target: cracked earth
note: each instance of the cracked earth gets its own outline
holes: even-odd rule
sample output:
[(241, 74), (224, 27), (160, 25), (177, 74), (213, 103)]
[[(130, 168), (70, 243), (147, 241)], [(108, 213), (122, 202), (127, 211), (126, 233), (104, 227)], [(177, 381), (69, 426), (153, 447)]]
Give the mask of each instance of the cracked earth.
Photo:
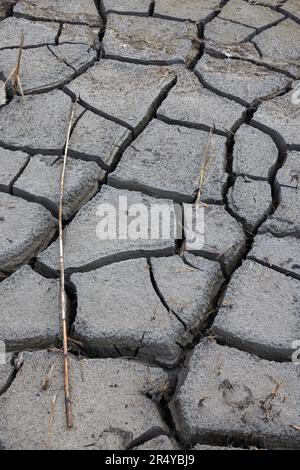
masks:
[[(6, 365), (0, 365), (0, 449), (145, 449), (300, 448), (300, 367), (291, 362), (294, 341), (300, 340), (300, 97), (300, 0), (54, 0), (3, 1), (0, 8), (0, 337), (8, 349)], [(186, 240), (100, 240), (95, 237), (99, 203), (115, 203), (121, 195), (128, 196), (129, 205), (162, 201), (170, 206), (180, 203), (183, 209), (183, 226), (186, 231), (186, 212), (205, 208), (205, 241), (198, 251)], [(59, 296), (58, 206), (60, 174), (72, 101), (79, 98), (70, 139), (64, 200), (65, 268), (70, 343), (71, 381), (74, 428), (67, 431), (65, 423)], [(20, 74), (24, 96), (12, 96), (9, 86), (3, 87), (16, 63), (22, 30), (25, 38)], [(209, 166), (205, 161), (205, 150), (210, 140)], [(204, 182), (199, 189), (199, 175), (205, 167)]]

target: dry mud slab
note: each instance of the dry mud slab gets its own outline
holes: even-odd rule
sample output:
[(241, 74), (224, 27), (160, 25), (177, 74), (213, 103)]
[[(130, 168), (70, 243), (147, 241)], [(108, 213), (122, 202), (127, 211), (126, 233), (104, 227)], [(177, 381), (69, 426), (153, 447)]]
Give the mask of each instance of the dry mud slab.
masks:
[[(84, 74), (72, 82), (67, 86), (67, 90), (73, 95), (80, 95), (80, 99), (83, 104), (104, 117), (110, 116), (113, 120), (135, 132), (136, 132), (149, 121), (153, 110), (171, 87), (175, 80), (175, 73), (169, 68), (164, 69), (157, 66), (124, 63), (118, 61), (107, 60), (98, 62)], [(97, 93), (99, 89), (103, 90), (101, 94)]]
[(0, 142), (3, 146), (12, 149), (33, 152), (37, 154), (40, 153), (60, 155), (65, 145), (66, 135), (62, 130), (67, 128), (72, 105), (71, 99), (60, 90), (56, 90), (45, 94), (31, 95), (26, 98), (26, 109), (22, 104), (22, 97), (17, 97), (11, 102), (9, 107), (0, 108)]
[(52, 0), (43, 0), (37, 3), (35, 0), (26, 0), (24, 1), (18, 2), (14, 9), (15, 16), (29, 18), (35, 20), (65, 22), (79, 24), (86, 24), (90, 26), (97, 26), (101, 23), (101, 19), (98, 14), (94, 0), (77, 0), (71, 4), (62, 0), (56, 0), (54, 5)]
[(265, 223), (261, 226), (261, 232), (267, 232), (269, 231), (275, 235), (280, 237), (292, 235), (299, 239), (300, 227), (299, 222), (300, 218), (299, 191), (298, 186), (300, 171), (299, 157), (300, 153), (295, 151), (287, 152), (285, 163), (278, 171), (276, 177), (276, 186), (279, 193), (279, 203), (277, 209)]
[(257, 129), (245, 124), (243, 124), (238, 130), (235, 135), (235, 143), (233, 151), (233, 162), (232, 169), (235, 175), (240, 176), (246, 176), (262, 180), (267, 180), (275, 170), (278, 157), (278, 149), (271, 137)]
[(259, 234), (256, 238), (252, 249), (249, 254), (249, 258), (261, 263), (278, 271), (296, 278), (300, 280), (300, 255), (299, 257), (300, 240), (293, 237), (274, 237), (269, 233), (264, 234)]
[(242, 42), (243, 41), (253, 34), (255, 34), (255, 29), (247, 26), (229, 21), (223, 19), (218, 16), (210, 22), (207, 25), (205, 29), (205, 38), (207, 46), (216, 47), (219, 45), (230, 45)]
[(161, 435), (160, 437), (154, 438), (139, 446), (133, 449), (138, 450), (149, 450), (147, 451), (154, 450), (179, 450), (179, 449), (175, 441), (171, 439), (167, 436), (165, 435)]
[[(65, 44), (57, 46), (48, 46), (29, 49), (25, 49), (22, 54), (24, 62), (22, 77), (22, 81), (23, 93), (26, 94), (46, 92), (62, 86), (94, 63), (96, 56), (96, 51), (84, 44)], [(2, 70), (5, 77), (8, 78), (15, 65), (16, 53), (16, 49), (6, 49), (0, 52), (0, 60), (3, 65)], [(39, 71), (38, 75), (36, 72), (37, 68)]]
[(267, 181), (261, 181), (242, 176), (236, 178), (233, 187), (229, 189), (228, 196), (228, 203), (230, 210), (243, 224), (247, 231), (253, 233), (261, 224), (265, 219), (271, 210), (272, 206), (272, 201), (271, 188)]
[[(256, 44), (261, 52), (263, 61), (270, 65), (274, 64), (277, 68), (290, 73), (293, 77), (299, 77), (300, 67), (298, 57), (298, 53), (300, 41), (300, 35), (298, 25), (299, 24), (288, 18), (286, 20), (263, 31), (260, 34), (253, 38), (254, 43)], [(290, 41), (290, 36), (294, 37), (292, 43)]]
[[(0, 5), (0, 449), (88, 449), (183, 450), (299, 448), (299, 368), (297, 350), (299, 344), (300, 220), (300, 81), (300, 13), (298, 0), (71, 0), (38, 0), (4, 1)], [(61, 347), (58, 228), (57, 224), (62, 163), (68, 141), (63, 207), (65, 280), (74, 424), (73, 430), (66, 430)], [(22, 30), (24, 41), (16, 91), (13, 72), (18, 60)], [(71, 110), (77, 101), (68, 139)]]
[[(175, 207), (171, 200), (157, 200), (139, 192), (115, 189), (108, 186), (103, 186), (100, 193), (83, 206), (69, 225), (65, 228), (65, 267), (68, 272), (81, 271), (88, 271), (109, 263), (145, 255), (167, 255), (175, 252), (175, 245), (177, 220)], [(137, 240), (129, 239), (120, 232), (120, 238), (112, 238), (103, 239), (101, 220), (101, 206), (110, 205), (120, 214), (122, 209), (119, 204), (120, 199), (126, 202), (126, 212), (139, 203), (149, 208), (153, 204), (159, 204), (171, 213), (172, 226), (168, 238), (151, 238), (151, 225), (148, 223), (147, 234), (139, 233)], [(54, 273), (59, 271), (58, 240), (47, 248), (47, 250), (40, 254), (38, 261), (41, 270), (49, 270)], [(161, 212), (158, 219), (162, 221)]]
[(0, 251), (0, 271), (7, 272), (11, 272), (21, 265), (28, 262), (32, 258), (49, 243), (54, 233), (55, 225), (50, 213), (42, 206), (36, 203), (31, 203), (19, 198), (4, 193), (0, 193), (0, 220), (1, 228)]
[(176, 423), (182, 438), (190, 442), (203, 442), (214, 439), (216, 443), (225, 435), (228, 440), (247, 439), (252, 443), (279, 448), (291, 447), (300, 448), (299, 433), (293, 426), (298, 419), (299, 396), (298, 392), (299, 370), (292, 364), (284, 364), (263, 360), (236, 349), (218, 345), (212, 341), (207, 340), (195, 348), (189, 364), (186, 378), (174, 400), (173, 407), (176, 418)]
[(222, 134), (231, 129), (234, 125), (241, 117), (245, 108), (241, 105), (222, 96), (218, 95), (204, 87), (196, 76), (190, 73), (184, 68), (173, 69), (177, 71), (177, 82), (159, 108), (157, 112), (157, 117), (162, 120), (170, 123), (183, 124), (188, 127), (204, 130), (209, 130), (215, 127), (217, 131)]
[(70, 276), (76, 290), (78, 299), (78, 311), (74, 326), (76, 336), (93, 354), (114, 356), (123, 355), (151, 360), (172, 367), (177, 361), (181, 346), (191, 339), (189, 334), (204, 322), (211, 311), (214, 299), (223, 281), (223, 277), (218, 263), (203, 259), (191, 260), (200, 268), (185, 264), (179, 256), (165, 258), (151, 259), (150, 267), (144, 259), (125, 261), (101, 268), (90, 273), (76, 274)]
[(291, 147), (300, 145), (300, 139), (298, 129), (300, 120), (299, 109), (299, 104), (296, 92), (299, 82), (296, 82), (290, 92), (265, 102), (260, 106), (253, 116), (253, 120), (259, 124), (257, 125), (262, 125), (276, 132), (280, 137), (284, 139), (285, 143)]
[(295, 0), (288, 0), (282, 7), (283, 11), (287, 12), (293, 17), (297, 19), (300, 19), (300, 8), (298, 2)]
[(292, 343), (298, 339), (300, 333), (299, 328), (299, 281), (249, 260), (247, 260), (234, 274), (225, 294), (224, 299), (212, 329), (213, 333), (223, 339), (227, 344), (272, 360), (290, 360), (293, 352)]
[(14, 152), (1, 148), (0, 151), (0, 188), (1, 192), (11, 192), (11, 189), (14, 182), (23, 171), (29, 160), (29, 156), (22, 152)]
[(169, 64), (184, 63), (189, 66), (194, 62), (197, 57), (199, 48), (194, 44), (197, 38), (197, 27), (185, 21), (179, 25), (174, 22), (158, 18), (149, 18), (110, 14), (107, 18), (106, 32), (103, 44), (106, 57), (112, 59), (126, 60), (134, 62), (158, 64), (165, 65)]
[(226, 211), (225, 207), (221, 205), (192, 205), (184, 204), (185, 250), (194, 254), (200, 255), (206, 258), (218, 261), (226, 274), (229, 275), (243, 255), (246, 249), (246, 238), (241, 224)]
[(49, 280), (42, 277), (36, 273), (28, 266), (23, 266), (19, 270), (0, 284), (1, 300), (0, 299), (1, 311), (1, 318), (0, 337), (5, 343), (8, 350), (26, 350), (34, 348), (47, 348), (55, 345), (60, 335), (60, 329), (58, 320), (59, 316), (59, 285), (57, 280)]
[[(1, 417), (0, 422), (0, 439), (2, 447), (6, 449), (45, 449), (49, 448), (60, 449), (125, 449), (145, 432), (151, 435), (153, 429), (159, 428), (162, 435), (167, 430), (155, 401), (161, 386), (168, 381), (168, 376), (160, 369), (121, 359), (83, 359), (79, 364), (76, 359), (72, 359), (71, 364), (74, 379), (73, 400), (77, 405), (73, 408), (75, 426), (71, 431), (66, 428), (64, 396), (61, 380), (60, 354), (44, 352), (24, 353), (24, 363), (8, 392), (0, 398)], [(53, 393), (57, 394), (53, 427), (47, 435)], [(51, 377), (51, 385), (44, 391), (41, 386), (52, 365), (53, 373)], [(22, 415), (22, 424), (19, 422)], [(34, 430), (28, 433), (29, 428)]]
[(55, 23), (47, 22), (35, 22), (22, 18), (18, 19), (14, 17), (9, 17), (1, 22), (0, 31), (1, 49), (14, 48), (18, 48), (20, 44), (20, 37), (23, 30), (24, 34), (24, 48), (30, 47), (30, 46), (55, 45), (56, 36), (58, 35), (59, 25)]
[[(108, 178), (110, 184), (118, 188), (128, 188), (145, 192), (152, 196), (170, 198), (179, 202), (193, 202), (197, 193), (199, 185), (199, 168), (204, 166), (205, 162), (199, 158), (199, 153), (205, 155), (204, 150), (207, 144), (207, 133), (196, 129), (183, 128), (179, 126), (166, 124), (158, 120), (153, 120), (146, 129), (125, 152), (117, 168)], [(221, 204), (224, 187), (227, 179), (225, 169), (226, 139), (221, 136), (215, 135), (211, 138), (210, 149), (210, 155), (211, 163), (207, 172), (202, 191), (202, 201)]]
[(103, 10), (106, 14), (111, 12), (131, 15), (129, 14), (143, 15), (148, 16), (150, 9), (151, 4), (151, 0), (101, 0)]
[[(62, 169), (62, 159), (57, 157), (45, 156), (34, 156), (27, 165), (20, 177), (15, 180), (12, 191), (14, 195), (42, 204), (58, 218), (58, 212), (60, 188), (60, 176)], [(85, 162), (73, 159), (67, 161), (64, 197), (63, 218), (67, 220), (74, 216), (78, 209), (93, 197), (99, 189), (99, 185), (106, 173), (93, 162)]]
[(198, 63), (196, 67), (196, 71), (201, 77), (204, 83), (229, 97), (233, 97), (244, 105), (249, 104), (258, 99), (272, 94), (277, 90), (284, 87), (290, 80), (282, 74), (273, 71), (265, 67), (254, 64), (243, 60), (216, 58), (205, 54)]
[(94, 161), (107, 170), (113, 168), (120, 158), (126, 148), (132, 140), (132, 132), (128, 129), (120, 124), (104, 118), (103, 117), (88, 110), (84, 114), (77, 123), (70, 138), (69, 153), (72, 157), (90, 161)]
[(285, 19), (283, 15), (273, 10), (265, 8), (262, 6), (249, 3), (244, 4), (243, 0), (230, 0), (224, 7), (220, 13), (219, 17), (223, 19), (230, 20), (234, 19), (235, 22), (251, 27), (255, 28), (257, 30), (266, 26), (268, 26), (276, 22), (281, 19)]
[(185, 21), (187, 20), (195, 22), (199, 22), (200, 20), (204, 20), (210, 15), (216, 11), (217, 11), (220, 4), (220, 0), (178, 0), (174, 1), (170, 0), (157, 0), (155, 3), (155, 8), (154, 12), (155, 16), (159, 16), (181, 21)]
[(0, 373), (0, 394), (3, 394), (7, 389), (10, 385), (14, 377), (13, 354), (6, 354), (6, 362), (5, 364), (1, 364)]

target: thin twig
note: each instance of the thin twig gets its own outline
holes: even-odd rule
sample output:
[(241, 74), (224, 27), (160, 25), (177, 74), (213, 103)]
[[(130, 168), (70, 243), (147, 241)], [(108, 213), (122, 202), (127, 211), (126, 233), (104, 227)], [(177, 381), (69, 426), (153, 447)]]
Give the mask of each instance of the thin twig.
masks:
[(60, 285), (61, 307), (61, 316), (63, 340), (64, 370), (64, 386), (65, 394), (66, 416), (66, 421), (69, 428), (73, 427), (73, 421), (71, 401), (70, 391), (69, 372), (68, 340), (67, 325), (65, 280), (64, 248), (63, 235), (63, 206), (64, 192), (66, 169), (68, 150), (71, 132), (77, 101), (77, 99), (73, 104), (70, 116), (66, 142), (61, 175), (60, 189), (59, 208), (58, 220), (59, 230), (59, 248), (60, 270)]
[(196, 199), (196, 207), (198, 207), (200, 202), (201, 196), (202, 191), (205, 178), (205, 174), (207, 170), (208, 166), (210, 162), (209, 149), (210, 151), (211, 140), (213, 132), (214, 132), (215, 126), (213, 125), (210, 130), (207, 142), (205, 148), (203, 158), (203, 162), (204, 162), (200, 172), (199, 181), (199, 187)]

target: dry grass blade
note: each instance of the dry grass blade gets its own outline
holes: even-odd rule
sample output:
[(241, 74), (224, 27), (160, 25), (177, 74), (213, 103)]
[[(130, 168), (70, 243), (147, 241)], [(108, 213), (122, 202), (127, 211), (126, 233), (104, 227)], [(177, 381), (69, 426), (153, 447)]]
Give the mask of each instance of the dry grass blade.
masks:
[(199, 187), (196, 199), (196, 206), (199, 206), (201, 198), (202, 191), (205, 179), (205, 175), (211, 159), (209, 155), (211, 140), (214, 130), (215, 126), (213, 125), (210, 130), (207, 142), (205, 148), (203, 158), (203, 165), (200, 172), (199, 181)]
[(4, 105), (5, 104), (7, 99), (6, 92), (6, 83), (2, 83), (4, 84), (0, 87), (0, 106)]
[(18, 77), (18, 83), (21, 94), (23, 101), (24, 105), (26, 104), (25, 102), (25, 98), (21, 82), (20, 77)]
[(64, 386), (65, 394), (66, 416), (66, 421), (69, 428), (73, 427), (73, 421), (71, 401), (70, 391), (69, 368), (68, 341), (67, 325), (66, 304), (65, 279), (64, 251), (63, 232), (63, 205), (65, 181), (67, 157), (70, 138), (74, 117), (77, 101), (77, 99), (73, 104), (71, 111), (68, 128), (66, 142), (61, 175), (58, 222), (59, 228), (59, 249), (60, 271), (60, 289), (61, 311), (61, 316), (63, 340), (64, 370)]
[(10, 81), (13, 76), (15, 72), (15, 67), (11, 72), (8, 77), (1, 87), (0, 92), (0, 106), (6, 104), (7, 98), (7, 85), (9, 81)]
[(15, 68), (14, 68), (6, 80), (3, 86), (7, 87), (6, 86), (9, 81), (10, 81), (15, 72)]
[(16, 97), (18, 86), (23, 99), (24, 104), (25, 102), (25, 98), (21, 82), (20, 75), (20, 71), (22, 54), (24, 45), (24, 34), (22, 30), (20, 39), (20, 43), (18, 55), (16, 65), (11, 72), (4, 83), (0, 90), (0, 106), (6, 103), (7, 97), (7, 84), (12, 80), (12, 95)]
[(300, 426), (296, 425), (290, 425), (290, 427), (298, 431), (300, 431)]
[(54, 364), (52, 364), (49, 369), (48, 373), (47, 373), (45, 378), (43, 379), (41, 387), (43, 391), (46, 391), (49, 387), (51, 383), (53, 373), (54, 369)]
[(20, 39), (20, 43), (19, 50), (16, 67), (15, 67), (13, 75), (13, 96), (15, 96), (17, 92), (18, 86), (20, 83), (20, 71), (21, 61), (24, 44), (24, 32), (22, 31)]
[(54, 417), (55, 415), (55, 411), (58, 394), (56, 394), (53, 398), (51, 404), (51, 408), (48, 426), (48, 437), (47, 446), (48, 448), (52, 447), (53, 426)]

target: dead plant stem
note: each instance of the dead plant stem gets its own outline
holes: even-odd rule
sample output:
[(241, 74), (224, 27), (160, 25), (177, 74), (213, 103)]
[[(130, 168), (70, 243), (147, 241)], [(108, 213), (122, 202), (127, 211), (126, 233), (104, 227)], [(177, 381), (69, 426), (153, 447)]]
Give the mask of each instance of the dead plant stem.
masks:
[(64, 244), (63, 235), (63, 205), (65, 182), (67, 160), (69, 143), (76, 106), (77, 100), (73, 104), (71, 111), (68, 128), (65, 148), (61, 175), (58, 222), (59, 230), (59, 249), (60, 271), (60, 289), (61, 311), (62, 332), (63, 338), (64, 373), (64, 386), (65, 396), (66, 416), (67, 428), (73, 428), (73, 418), (71, 401), (69, 373), (68, 337), (67, 324), (66, 299), (65, 282)]

